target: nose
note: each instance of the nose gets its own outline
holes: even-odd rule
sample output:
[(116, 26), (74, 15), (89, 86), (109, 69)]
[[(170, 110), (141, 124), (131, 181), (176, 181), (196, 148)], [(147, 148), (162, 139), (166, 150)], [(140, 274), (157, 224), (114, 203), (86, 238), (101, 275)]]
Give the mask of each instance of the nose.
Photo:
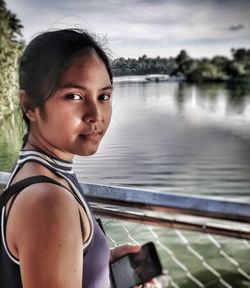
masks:
[(87, 104), (89, 105), (88, 106), (86, 110), (83, 118), (84, 122), (88, 123), (89, 124), (95, 123), (101, 121), (102, 119), (100, 108), (96, 102), (91, 102)]

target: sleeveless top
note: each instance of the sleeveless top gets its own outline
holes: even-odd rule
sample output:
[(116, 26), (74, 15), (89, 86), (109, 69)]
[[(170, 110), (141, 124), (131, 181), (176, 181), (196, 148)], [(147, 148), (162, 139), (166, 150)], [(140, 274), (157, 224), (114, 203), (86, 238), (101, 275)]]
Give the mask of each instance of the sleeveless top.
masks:
[[(98, 224), (93, 214), (89, 205), (86, 200), (82, 189), (72, 169), (73, 162), (60, 159), (51, 156), (39, 151), (29, 150), (21, 150), (20, 153), (19, 158), (5, 189), (6, 191), (10, 186), (11, 182), (14, 177), (23, 164), (29, 161), (40, 163), (59, 176), (65, 179), (69, 184), (77, 201), (82, 205), (86, 213), (90, 223), (90, 235), (86, 242), (83, 245), (83, 255), (84, 259), (83, 264), (83, 276), (82, 287), (87, 288), (110, 288), (109, 271), (109, 261), (110, 253), (106, 237), (100, 226)], [(2, 288), (20, 288), (22, 287), (19, 261), (10, 252), (7, 245), (5, 232), (8, 214), (6, 216), (6, 208), (4, 205), (1, 212), (1, 228), (0, 247), (1, 251), (0, 266), (1, 271), (4, 276), (3, 278), (4, 283)], [(52, 179), (45, 176), (36, 176), (46, 178), (56, 184), (63, 186), (62, 184)], [(18, 185), (22, 180), (12, 185)], [(11, 204), (8, 209), (11, 210)], [(36, 181), (37, 183), (41, 181)]]

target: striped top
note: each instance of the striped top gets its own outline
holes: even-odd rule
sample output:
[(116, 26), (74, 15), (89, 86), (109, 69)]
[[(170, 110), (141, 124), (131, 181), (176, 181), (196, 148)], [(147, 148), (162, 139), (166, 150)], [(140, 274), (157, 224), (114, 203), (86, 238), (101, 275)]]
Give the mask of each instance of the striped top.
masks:
[[(26, 163), (30, 161), (39, 163), (47, 168), (57, 175), (65, 179), (70, 186), (75, 197), (84, 209), (89, 220), (90, 226), (90, 235), (87, 240), (83, 245), (83, 253), (84, 257), (83, 268), (83, 288), (106, 288), (110, 287), (109, 276), (109, 260), (110, 254), (107, 242), (106, 237), (97, 222), (86, 200), (82, 189), (72, 169), (73, 161), (67, 161), (54, 157), (43, 152), (32, 150), (21, 150), (17, 163), (6, 186), (6, 191), (10, 185), (12, 180), (20, 168)], [(6, 286), (2, 287), (15, 288), (22, 287), (20, 275), (20, 261), (14, 257), (9, 250), (6, 241), (5, 231), (7, 218), (5, 205), (2, 209), (1, 218), (1, 249), (0, 268), (6, 266), (8, 272), (6, 276), (7, 282)]]

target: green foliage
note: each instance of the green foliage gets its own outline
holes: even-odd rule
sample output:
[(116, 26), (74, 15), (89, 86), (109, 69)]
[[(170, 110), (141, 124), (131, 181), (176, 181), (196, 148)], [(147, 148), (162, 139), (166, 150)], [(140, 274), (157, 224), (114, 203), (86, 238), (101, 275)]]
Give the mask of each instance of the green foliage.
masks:
[(22, 26), (16, 15), (6, 8), (6, 3), (2, 0), (0, 0), (0, 89), (0, 119), (12, 113), (17, 105), (18, 83), (17, 65), (17, 61), (22, 50), (25, 44), (21, 41), (16, 39), (17, 35), (21, 36), (21, 30)]
[(232, 49), (231, 51), (234, 61), (242, 64), (245, 66), (246, 66), (250, 65), (250, 49), (246, 50), (248, 49), (242, 48), (238, 48), (240, 49)]
[(245, 75), (246, 72), (244, 64), (237, 62), (231, 62), (228, 68), (228, 71), (232, 78), (237, 78)]
[(22, 144), (22, 138), (24, 133), (25, 125), (23, 124), (21, 112), (16, 110), (14, 113), (7, 117), (1, 120), (0, 131), (0, 171), (10, 171), (12, 168), (17, 158), (17, 156)]
[(227, 81), (229, 78), (222, 68), (221, 69), (220, 65), (216, 65), (214, 62), (206, 60), (202, 60), (204, 61), (193, 61), (186, 73), (187, 80), (189, 80), (193, 82), (216, 82)]
[(122, 58), (115, 59), (112, 63), (112, 69), (114, 76), (132, 75), (136, 75), (155, 74), (155, 73), (162, 74), (171, 74), (176, 68), (177, 67), (175, 62), (173, 58), (169, 58), (169, 59), (159, 57), (159, 56), (155, 58), (149, 58), (145, 55), (142, 56), (137, 59), (129, 58), (128, 59)]
[(112, 64), (112, 68), (114, 76), (133, 75), (158, 74), (166, 74), (180, 76), (184, 76), (187, 81), (196, 82), (245, 82), (250, 83), (250, 49), (239, 48), (241, 49), (232, 49), (232, 59), (222, 56), (216, 56), (211, 59), (192, 59), (185, 50), (181, 50), (179, 54), (174, 58), (164, 58), (158, 57), (154, 58), (150, 58), (145, 55), (136, 59), (127, 58), (129, 59), (121, 58), (115, 59)]
[(185, 50), (181, 50), (179, 54), (176, 56), (175, 60), (178, 68), (176, 70), (177, 73), (175, 74), (186, 75), (187, 72), (191, 64), (191, 59)]

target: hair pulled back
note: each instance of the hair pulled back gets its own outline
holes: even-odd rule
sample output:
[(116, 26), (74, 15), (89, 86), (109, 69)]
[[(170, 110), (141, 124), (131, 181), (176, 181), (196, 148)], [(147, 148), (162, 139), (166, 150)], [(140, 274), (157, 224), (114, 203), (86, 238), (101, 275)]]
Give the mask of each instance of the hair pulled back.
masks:
[(51, 31), (40, 34), (29, 43), (20, 59), (19, 70), (19, 83), (20, 89), (24, 90), (26, 94), (26, 107), (22, 107), (23, 117), (27, 127), (27, 133), (24, 137), (23, 147), (26, 143), (30, 129), (30, 122), (28, 118), (25, 114), (28, 110), (37, 107), (42, 107), (45, 102), (53, 93), (57, 88), (63, 73), (71, 59), (80, 55), (88, 55), (94, 52), (102, 60), (105, 65), (112, 84), (112, 74), (109, 59), (100, 44), (86, 31), (78, 29), (65, 29), (61, 30)]

